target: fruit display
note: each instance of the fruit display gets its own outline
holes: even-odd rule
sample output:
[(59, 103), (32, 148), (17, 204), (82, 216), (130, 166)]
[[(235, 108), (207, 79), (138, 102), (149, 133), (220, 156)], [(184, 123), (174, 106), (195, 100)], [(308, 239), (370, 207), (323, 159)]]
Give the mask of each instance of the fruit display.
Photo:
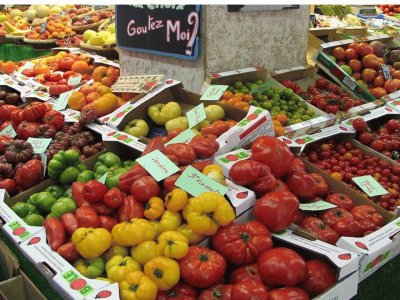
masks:
[(397, 165), (393, 165), (386, 161), (374, 155), (365, 153), (353, 145), (352, 141), (330, 139), (322, 143), (317, 143), (313, 145), (306, 151), (302, 153), (302, 157), (309, 161), (335, 178), (344, 182), (354, 189), (363, 193), (352, 179), (353, 177), (370, 175), (390, 193), (384, 195), (369, 198), (385, 209), (390, 211), (394, 211), (396, 207), (400, 202), (398, 198), (399, 188), (399, 178), (400, 170)]
[(296, 94), (309, 103), (326, 112), (327, 113), (335, 114), (340, 111), (345, 112), (352, 108), (360, 105), (365, 103), (365, 101), (360, 99), (355, 99), (351, 97), (348, 93), (335, 84), (320, 76), (315, 82), (315, 83), (308, 86), (306, 91), (302, 89), (299, 85), (289, 80), (284, 80), (280, 83), (288, 88), (292, 89)]
[(400, 5), (378, 5), (377, 7), (380, 11), (382, 13), (386, 15), (391, 16), (398, 18), (400, 14)]
[(368, 146), (395, 161), (400, 162), (400, 140), (399, 135), (400, 125), (400, 121), (396, 119), (391, 119), (386, 122), (382, 124), (379, 129), (372, 131), (363, 119), (360, 118), (353, 121), (353, 126), (357, 132), (357, 140), (363, 144)]
[(11, 61), (4, 62), (0, 60), (0, 72), (2, 72), (6, 74), (10, 74), (14, 72), (17, 68), (18, 67), (17, 64)]
[(45, 21), (47, 22), (39, 26), (34, 27), (26, 36), (27, 39), (32, 40), (43, 40), (62, 39), (69, 35), (74, 35), (75, 33), (72, 29), (72, 28), (67, 25), (63, 24), (62, 22), (58, 22), (51, 20), (49, 21)]
[(107, 29), (97, 32), (91, 29), (84, 31), (83, 36), (83, 42), (88, 45), (95, 46), (112, 45), (116, 44), (116, 42), (115, 23), (111, 23), (107, 28)]
[(105, 21), (105, 20), (114, 16), (114, 11), (112, 10), (103, 10), (101, 11), (95, 11), (82, 16), (75, 17), (72, 21), (72, 26), (77, 27), (79, 27), (97, 23), (101, 21)]
[[(398, 50), (391, 50), (386, 48), (386, 45), (379, 41), (373, 41), (369, 43), (353, 43), (344, 47), (340, 46), (333, 49), (331, 53), (331, 57), (346, 73), (350, 75), (361, 85), (368, 88), (369, 93), (378, 99), (388, 94), (395, 93), (400, 87), (400, 73), (396, 68), (400, 68), (400, 61), (398, 58)], [(387, 69), (383, 66), (386, 65)]]

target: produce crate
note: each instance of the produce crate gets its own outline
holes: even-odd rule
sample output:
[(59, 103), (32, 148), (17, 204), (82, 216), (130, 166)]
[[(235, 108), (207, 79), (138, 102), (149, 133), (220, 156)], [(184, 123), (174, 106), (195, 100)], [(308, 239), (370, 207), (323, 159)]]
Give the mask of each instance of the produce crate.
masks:
[[(310, 173), (317, 173), (324, 177), (325, 180), (328, 184), (331, 191), (344, 194), (350, 197), (353, 201), (355, 205), (361, 205), (366, 204), (376, 209), (384, 218), (384, 226), (372, 233), (364, 237), (348, 237), (342, 236), (335, 245), (339, 247), (357, 253), (360, 257), (359, 277), (358, 280), (362, 281), (400, 253), (400, 240), (396, 239), (392, 239), (394, 235), (400, 233), (400, 218), (396, 218), (393, 214), (387, 211), (374, 202), (364, 197), (358, 192), (354, 190), (342, 182), (336, 180), (331, 176), (318, 168), (308, 161), (303, 160), (307, 171)], [(303, 229), (299, 231), (307, 231)]]
[(0, 299), (5, 300), (45, 300), (47, 299), (34, 284), (23, 271), (20, 271), (20, 275), (18, 275), (3, 282), (0, 282)]
[[(139, 100), (129, 102), (122, 106), (111, 114), (99, 119), (113, 128), (120, 131), (130, 120), (137, 119), (142, 119), (148, 122), (150, 126), (151, 132), (158, 132), (158, 136), (167, 134), (163, 126), (158, 126), (152, 125), (147, 116), (147, 111), (148, 107), (157, 103), (166, 103), (170, 101), (175, 101), (179, 103), (184, 113), (201, 104), (200, 95), (185, 90), (180, 82), (171, 80), (167, 80), (166, 84), (157, 87)], [(221, 146), (216, 154), (229, 151), (234, 147), (251, 143), (258, 135), (274, 135), (272, 124), (270, 120), (269, 114), (266, 110), (253, 107), (247, 114), (243, 111), (223, 104), (218, 104), (224, 108), (225, 114), (225, 118), (240, 122), (219, 137), (217, 141)], [(138, 138), (132, 137), (137, 145), (142, 144), (137, 150), (144, 149), (145, 145)], [(212, 104), (211, 102), (204, 102), (205, 106)], [(128, 136), (124, 133), (117, 131), (118, 135), (122, 134)]]
[[(17, 104), (18, 106), (24, 104), (22, 103), (27, 102), (27, 95), (29, 95), (33, 90), (33, 88), (28, 85), (23, 83), (16, 80), (10, 76), (6, 75), (3, 75), (0, 79), (0, 86), (4, 86), (8, 89), (12, 90), (18, 94), (19, 94), (22, 102)], [(36, 98), (31, 98), (28, 100), (32, 101)]]
[[(4, 243), (4, 242), (0, 240), (0, 285), (5, 281), (11, 278), (20, 274), (20, 266), (18, 261), (14, 254), (11, 251)], [(1, 291), (1, 287), (0, 286), (0, 291)]]
[[(218, 84), (227, 85), (236, 81), (252, 81), (261, 80), (266, 83), (261, 86), (269, 89), (269, 87), (282, 89), (286, 88), (274, 79), (268, 76), (266, 70), (262, 68), (248, 68), (232, 71), (219, 73), (215, 73), (207, 76), (203, 85), (202, 93), (211, 85)], [(310, 104), (296, 95), (299, 100), (307, 105), (307, 108), (313, 110), (317, 116), (313, 119), (305, 121), (289, 126), (284, 127), (286, 133), (285, 135), (290, 138), (304, 134), (310, 130), (315, 130), (315, 128), (323, 128), (331, 125), (334, 121), (334, 117), (329, 115)]]
[[(307, 65), (305, 66), (300, 66), (287, 69), (278, 70), (270, 74), (271, 77), (280, 82), (285, 79), (290, 80), (299, 85), (303, 90), (307, 91), (307, 89), (310, 85), (315, 84), (316, 80), (323, 77), (317, 74), (312, 66)], [(343, 120), (354, 116), (361, 115), (366, 112), (381, 106), (385, 103), (384, 101), (376, 100), (371, 102), (354, 107), (345, 112), (340, 111), (336, 113), (336, 117), (337, 121)], [(351, 90), (346, 87), (344, 90), (349, 93), (350, 97), (353, 99), (358, 98)]]

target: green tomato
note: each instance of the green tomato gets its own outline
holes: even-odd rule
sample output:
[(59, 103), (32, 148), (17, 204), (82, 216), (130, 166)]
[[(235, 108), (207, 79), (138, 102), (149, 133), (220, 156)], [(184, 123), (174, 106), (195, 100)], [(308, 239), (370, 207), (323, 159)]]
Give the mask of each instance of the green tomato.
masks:
[(181, 116), (181, 109), (180, 105), (176, 102), (171, 101), (166, 104), (160, 103), (153, 105), (148, 107), (148, 114), (152, 121), (158, 125), (164, 125), (170, 120), (178, 117)]
[(261, 93), (255, 93), (254, 96), (254, 100), (258, 101), (262, 101), (263, 99), (262, 95), (263, 96)]
[(261, 103), (261, 107), (265, 109), (270, 110), (272, 109), (272, 101), (266, 101)]
[(27, 225), (32, 226), (43, 226), (44, 222), (44, 217), (36, 213), (32, 213), (34, 214), (30, 214), (23, 218), (24, 221)]
[(77, 180), (78, 175), (79, 177), (80, 171), (78, 168), (74, 167), (71, 166), (71, 167), (66, 168), (61, 174), (59, 178), (59, 182), (63, 184), (66, 184), (71, 183)]
[(238, 81), (234, 83), (234, 85), (235, 89), (240, 90), (243, 88), (243, 83), (240, 81)]
[(139, 137), (143, 136), (144, 137), (148, 135), (149, 131), (149, 127), (147, 123), (144, 120), (140, 119), (134, 119), (129, 122), (124, 126), (123, 131), (127, 133), (136, 137)]
[(64, 214), (66, 213), (75, 211), (77, 207), (75, 202), (74, 200), (70, 198), (62, 197), (54, 203), (54, 204), (51, 208), (51, 214), (58, 219)]
[(11, 206), (11, 208), (20, 218), (24, 218), (26, 216), (37, 212), (36, 208), (34, 205), (23, 202), (16, 202), (15, 204)]
[(209, 105), (205, 107), (206, 119), (211, 123), (217, 120), (221, 120), (225, 116), (225, 112), (223, 108), (221, 106), (217, 105)]
[(281, 96), (285, 99), (290, 99), (294, 94), (293, 90), (289, 88), (284, 88), (281, 92)]
[(248, 89), (252, 89), (251, 88), (252, 83), (251, 82), (247, 82), (243, 85)]
[(80, 182), (84, 182), (85, 183), (91, 180), (95, 179), (95, 172), (90, 170), (86, 170), (82, 172), (78, 175), (78, 176), (76, 181)]
[(251, 91), (258, 88), (258, 85), (256, 84), (251, 84), (249, 88), (250, 90)]
[(39, 193), (38, 193), (37, 197), (36, 206), (39, 211), (44, 212), (49, 212), (56, 201), (57, 201), (55, 197), (48, 191), (44, 191)]
[(100, 256), (89, 260), (85, 259), (80, 259), (76, 260), (73, 264), (76, 269), (84, 276), (93, 279), (99, 277), (103, 273), (105, 269), (105, 265), (103, 260)]
[(64, 159), (67, 165), (72, 166), (73, 166), (79, 163), (80, 159), (79, 160), (80, 155), (77, 151), (73, 150), (66, 150), (64, 154)]
[(306, 121), (311, 119), (311, 117), (307, 115), (303, 115), (302, 118), (303, 121)]
[(111, 152), (106, 152), (106, 153), (99, 156), (98, 161), (105, 165), (105, 166), (109, 168), (113, 166), (121, 166), (122, 164), (121, 159), (115, 154)]
[(255, 83), (255, 84), (260, 85), (264, 84), (265, 83), (261, 80), (257, 80)]
[(60, 185), (52, 185), (47, 188), (46, 187), (46, 191), (48, 191), (57, 199), (63, 196), (65, 192), (66, 191), (64, 187)]
[(242, 94), (243, 93), (246, 94), (250, 93), (250, 90), (248, 88), (244, 87), (241, 89)]
[(186, 117), (181, 116), (170, 120), (167, 123), (166, 121), (165, 127), (168, 133), (174, 130), (179, 129), (185, 130), (188, 129), (189, 126), (187, 117)]
[(229, 86), (228, 88), (228, 92), (229, 91), (233, 92), (234, 88), (233, 86)]

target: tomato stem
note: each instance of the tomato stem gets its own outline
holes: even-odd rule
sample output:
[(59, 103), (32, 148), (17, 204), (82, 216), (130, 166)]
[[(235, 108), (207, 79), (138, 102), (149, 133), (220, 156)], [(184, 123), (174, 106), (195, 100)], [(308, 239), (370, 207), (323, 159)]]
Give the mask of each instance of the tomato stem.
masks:
[(240, 238), (246, 242), (247, 243), (250, 239), (251, 238), (249, 234), (245, 232), (240, 232)]
[(209, 259), (208, 255), (204, 253), (201, 253), (199, 256), (200, 261), (205, 262), (207, 262)]
[(133, 284), (135, 285), (131, 285), (129, 288), (130, 290), (134, 292), (138, 289), (139, 285), (137, 284)]
[(163, 270), (162, 272), (161, 270), (157, 268), (158, 269), (154, 269), (153, 273), (155, 277), (156, 276), (158, 279), (162, 278), (163, 274)]

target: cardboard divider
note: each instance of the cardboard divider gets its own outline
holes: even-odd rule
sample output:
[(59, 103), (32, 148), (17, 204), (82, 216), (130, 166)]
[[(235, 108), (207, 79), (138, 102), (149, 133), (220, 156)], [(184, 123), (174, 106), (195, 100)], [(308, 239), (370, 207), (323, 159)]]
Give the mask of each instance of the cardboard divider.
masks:
[(22, 270), (19, 275), (8, 280), (0, 283), (0, 300), (45, 300), (47, 299), (34, 284)]
[(0, 240), (0, 283), (13, 277), (18, 275), (20, 272), (20, 266), (18, 261), (16, 257), (6, 245), (3, 241)]

